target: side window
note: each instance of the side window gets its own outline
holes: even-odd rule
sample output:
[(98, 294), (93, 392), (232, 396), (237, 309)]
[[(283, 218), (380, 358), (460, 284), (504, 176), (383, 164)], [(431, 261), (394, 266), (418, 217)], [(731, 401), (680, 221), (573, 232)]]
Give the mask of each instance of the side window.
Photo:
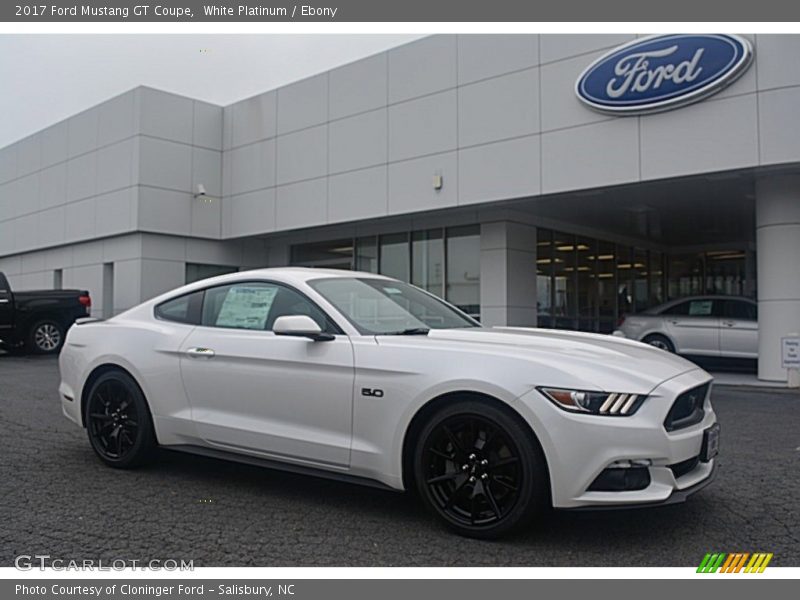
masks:
[(202, 324), (206, 326), (241, 329), (264, 330), (268, 315), (278, 290), (277, 286), (272, 284), (253, 282), (245, 282), (207, 289), (202, 314)]
[(680, 303), (663, 311), (663, 315), (684, 316), (695, 316), (699, 317), (712, 316), (714, 314), (714, 301), (710, 299), (697, 299)]
[(163, 320), (196, 325), (200, 323), (200, 313), (203, 300), (204, 291), (200, 291), (188, 294), (163, 302), (155, 307), (155, 316)]
[(724, 302), (724, 316), (733, 319), (754, 321), (757, 320), (757, 315), (756, 306), (748, 302), (733, 300), (728, 300)]
[(340, 333), (338, 329), (319, 308), (301, 294), (287, 287), (281, 285), (263, 282), (246, 282), (207, 289), (202, 312), (202, 324), (206, 326), (267, 331), (271, 331), (277, 318), (283, 316), (305, 315), (310, 317), (319, 325), (323, 332)]
[(663, 315), (684, 316), (689, 314), (689, 302), (682, 302), (666, 309), (662, 313)]
[(693, 300), (689, 302), (689, 307), (688, 316), (697, 316), (701, 317), (708, 316), (713, 316), (714, 300)]

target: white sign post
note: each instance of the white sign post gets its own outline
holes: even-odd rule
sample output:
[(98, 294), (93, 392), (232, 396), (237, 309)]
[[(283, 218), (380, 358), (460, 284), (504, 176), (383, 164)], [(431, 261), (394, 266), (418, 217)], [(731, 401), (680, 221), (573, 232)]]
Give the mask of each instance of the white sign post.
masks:
[(788, 377), (787, 386), (790, 388), (796, 388), (800, 387), (800, 336), (797, 334), (791, 334), (781, 339), (781, 347), (782, 367), (787, 370)]

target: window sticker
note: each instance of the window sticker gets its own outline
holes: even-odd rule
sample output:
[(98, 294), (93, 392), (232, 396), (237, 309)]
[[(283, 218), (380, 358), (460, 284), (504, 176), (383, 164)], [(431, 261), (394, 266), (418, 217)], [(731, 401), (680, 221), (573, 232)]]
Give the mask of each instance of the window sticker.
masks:
[(713, 300), (703, 300), (701, 301), (691, 301), (689, 309), (689, 316), (711, 316)]
[(260, 330), (264, 330), (270, 308), (277, 292), (277, 287), (255, 287), (235, 286), (228, 291), (216, 321), (216, 326), (234, 328)]

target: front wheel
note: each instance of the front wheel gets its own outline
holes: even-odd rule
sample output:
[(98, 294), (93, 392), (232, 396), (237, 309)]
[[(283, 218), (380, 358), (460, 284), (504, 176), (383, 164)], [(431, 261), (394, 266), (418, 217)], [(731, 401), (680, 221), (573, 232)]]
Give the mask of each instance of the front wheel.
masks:
[(136, 382), (126, 373), (115, 370), (104, 373), (96, 380), (91, 387), (86, 405), (85, 423), (91, 446), (100, 459), (108, 465), (117, 468), (132, 468), (146, 463), (154, 456), (157, 445), (150, 415), (144, 396)]
[(470, 400), (447, 406), (437, 412), (422, 430), (415, 450), (414, 473), (417, 488), (424, 503), (444, 524), (461, 535), (484, 539), (495, 538), (525, 526), (546, 507), (549, 495), (546, 465), (540, 448), (524, 425), (506, 410), (479, 400)]

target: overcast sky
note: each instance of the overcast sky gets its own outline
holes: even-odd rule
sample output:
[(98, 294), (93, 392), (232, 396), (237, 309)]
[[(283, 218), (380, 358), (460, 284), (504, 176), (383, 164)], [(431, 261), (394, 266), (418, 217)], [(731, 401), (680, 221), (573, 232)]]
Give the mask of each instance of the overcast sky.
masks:
[(141, 84), (224, 105), (412, 40), (421, 36), (407, 35), (306, 35), (204, 35), (192, 34), (176, 35), (0, 35), (0, 148), (102, 101)]

